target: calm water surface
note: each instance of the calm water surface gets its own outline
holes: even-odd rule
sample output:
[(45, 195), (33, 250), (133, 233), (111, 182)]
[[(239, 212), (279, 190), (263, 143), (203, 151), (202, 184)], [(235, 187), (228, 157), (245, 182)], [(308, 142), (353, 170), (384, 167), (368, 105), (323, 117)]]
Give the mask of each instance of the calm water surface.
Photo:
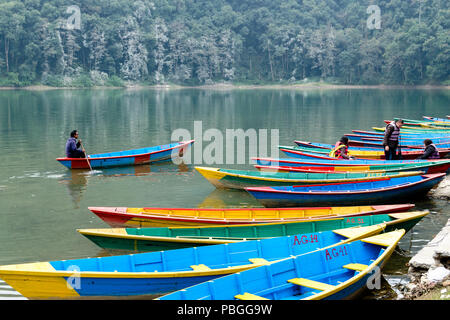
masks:
[[(203, 131), (214, 127), (225, 133), (225, 129), (279, 129), (279, 144), (292, 145), (294, 139), (331, 143), (353, 129), (369, 130), (373, 126), (382, 126), (383, 120), (397, 117), (420, 119), (422, 115), (444, 116), (449, 113), (450, 92), (437, 90), (244, 90), (224, 91), (223, 90), (71, 90), (31, 91), (0, 91), (0, 197), (1, 204), (0, 223), (0, 264), (92, 257), (106, 253), (76, 232), (76, 228), (100, 228), (108, 226), (88, 210), (87, 206), (148, 206), (181, 207), (259, 206), (258, 202), (244, 192), (218, 191), (197, 173), (191, 165), (178, 167), (170, 163), (159, 165), (77, 172), (68, 170), (54, 159), (64, 155), (64, 146), (71, 130), (78, 129), (88, 154), (131, 149), (169, 143), (174, 130), (181, 128), (193, 131), (193, 121), (202, 121)], [(400, 247), (404, 252), (393, 256), (384, 274), (400, 275), (406, 272), (405, 264), (411, 256), (436, 235), (450, 216), (449, 202), (429, 198), (415, 203), (419, 209), (430, 209), (431, 213), (401, 240)], [(222, 167), (251, 168), (249, 164)], [(204, 147), (210, 142), (202, 142)]]

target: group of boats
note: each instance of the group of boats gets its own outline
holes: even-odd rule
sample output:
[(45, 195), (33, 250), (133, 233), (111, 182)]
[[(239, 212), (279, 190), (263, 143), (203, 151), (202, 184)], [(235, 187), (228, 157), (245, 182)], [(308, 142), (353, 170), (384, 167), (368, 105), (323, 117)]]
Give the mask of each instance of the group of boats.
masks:
[[(375, 131), (355, 131), (348, 135), (351, 142), (350, 151), (356, 160), (339, 160), (328, 156), (330, 145), (296, 141), (297, 147), (279, 147), (290, 159), (255, 158), (255, 170), (237, 170), (216, 168), (196, 167), (197, 171), (217, 188), (237, 189), (250, 194), (262, 204), (262, 208), (173, 208), (89, 207), (90, 211), (108, 224), (111, 228), (77, 229), (79, 233), (105, 250), (127, 250), (127, 254), (102, 257), (30, 263), (0, 266), (0, 278), (28, 298), (46, 299), (53, 298), (61, 299), (86, 297), (145, 296), (159, 300), (257, 300), (274, 299), (313, 300), (354, 298), (367, 287), (367, 282), (375, 270), (384, 266), (402, 237), (424, 217), (429, 214), (429, 210), (413, 211), (415, 205), (407, 202), (424, 195), (441, 181), (450, 170), (450, 159), (424, 160), (382, 160), (382, 133)], [(155, 147), (94, 155), (82, 159), (58, 158), (59, 162), (69, 168), (99, 168), (157, 162), (183, 155), (194, 140)], [(419, 155), (423, 138), (433, 138), (443, 156), (450, 152), (450, 119), (424, 117), (424, 120), (406, 120), (401, 139), (402, 153)]]

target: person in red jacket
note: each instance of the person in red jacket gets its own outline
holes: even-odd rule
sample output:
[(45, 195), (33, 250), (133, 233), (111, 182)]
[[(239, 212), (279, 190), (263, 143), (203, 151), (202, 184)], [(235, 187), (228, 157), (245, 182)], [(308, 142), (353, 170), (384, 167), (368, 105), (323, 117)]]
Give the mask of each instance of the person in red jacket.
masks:
[(344, 136), (335, 144), (335, 146), (331, 151), (329, 154), (330, 157), (334, 157), (340, 159), (345, 159), (349, 160), (354, 158), (348, 155), (348, 147), (349, 141), (348, 137)]

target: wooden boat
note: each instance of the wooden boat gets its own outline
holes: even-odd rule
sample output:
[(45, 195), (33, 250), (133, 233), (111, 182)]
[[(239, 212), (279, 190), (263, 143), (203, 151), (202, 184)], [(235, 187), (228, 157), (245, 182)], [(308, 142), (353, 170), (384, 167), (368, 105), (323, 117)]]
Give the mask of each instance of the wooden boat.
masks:
[[(447, 133), (433, 133), (427, 132), (423, 133), (417, 132), (403, 132), (403, 129), (401, 133), (400, 139), (405, 138), (430, 138), (430, 139), (438, 137), (447, 137), (450, 135)], [(360, 135), (364, 135), (370, 137), (379, 137), (383, 138), (384, 136), (384, 130), (373, 131), (357, 130), (352, 130), (353, 133)]]
[(196, 167), (196, 170), (200, 173), (212, 184), (218, 188), (243, 189), (252, 186), (262, 186), (305, 185), (359, 181), (383, 179), (386, 177), (397, 177), (417, 175), (422, 174), (422, 171), (375, 173), (343, 173), (339, 174), (335, 173), (331, 174), (325, 173), (311, 173), (289, 172), (273, 172), (249, 170), (240, 170), (200, 167)]
[[(419, 120), (403, 119), (404, 123), (404, 126), (420, 127), (424, 127), (426, 128), (430, 127), (437, 128), (441, 128), (446, 129), (450, 124), (446, 121), (437, 121), (431, 120), (433, 121), (427, 121), (424, 117), (424, 120)], [(386, 124), (392, 122), (388, 120), (387, 120), (383, 120)], [(398, 119), (397, 117), (395, 120)]]
[[(308, 158), (331, 159), (336, 159), (328, 156), (328, 150), (324, 150), (308, 148), (294, 147), (285, 147), (283, 146), (279, 149), (287, 155), (291, 157), (303, 159)], [(366, 159), (381, 160), (385, 159), (385, 155), (384, 151), (353, 151), (349, 150), (349, 155), (354, 157), (358, 159)], [(403, 147), (401, 152), (403, 159), (410, 160), (416, 159), (423, 154), (423, 150), (406, 151)], [(445, 157), (446, 155), (450, 153), (450, 148), (440, 148), (439, 153), (441, 158)]]
[(423, 211), (386, 214), (378, 214), (329, 219), (312, 219), (307, 221), (225, 226), (201, 227), (142, 228), (124, 228), (78, 229), (77, 231), (100, 247), (107, 249), (115, 249), (141, 251), (169, 250), (197, 246), (221, 244), (275, 237), (302, 234), (299, 239), (307, 238), (303, 234), (312, 232), (327, 231), (385, 223), (386, 227), (383, 231), (388, 232), (397, 229), (403, 229), (407, 232), (425, 216), (429, 214), (428, 210)]
[[(438, 173), (450, 171), (450, 159), (424, 160), (344, 160), (340, 160), (333, 158), (318, 158), (318, 157), (302, 159), (287, 158), (283, 159), (256, 157), (251, 159), (256, 162), (256, 166), (265, 166), (312, 169), (315, 167), (322, 171), (326, 167), (335, 167), (334, 171), (356, 171), (385, 170), (406, 171), (404, 170), (422, 171), (429, 173)], [(303, 171), (292, 170), (288, 171), (294, 171), (301, 172)]]
[[(448, 135), (450, 129), (434, 128), (428, 128), (422, 127), (420, 128), (408, 127), (405, 126), (401, 128), (401, 135), (414, 133), (412, 134), (419, 134), (424, 135), (431, 134), (444, 135)], [(385, 127), (372, 127), (372, 129), (379, 132), (383, 132), (385, 131)]]
[[(296, 173), (294, 172), (305, 173), (326, 173), (330, 174), (341, 173), (367, 173), (365, 174), (373, 173), (374, 175), (379, 173), (400, 172), (410, 172), (410, 167), (401, 168), (397, 169), (390, 169), (389, 166), (371, 166), (371, 170), (366, 170), (362, 169), (358, 166), (341, 167), (339, 166), (313, 166), (309, 167), (307, 166), (297, 167), (275, 166), (254, 165), (255, 168), (261, 171), (266, 172), (289, 172)], [(416, 170), (422, 174), (433, 173), (441, 173), (443, 170), (439, 170), (436, 172), (427, 172), (430, 171), (435, 171), (430, 167), (417, 165)], [(450, 163), (448, 166), (450, 167)]]
[(190, 140), (163, 145), (124, 151), (105, 153), (88, 155), (88, 158), (57, 158), (56, 160), (69, 169), (78, 169), (103, 168), (121, 166), (128, 166), (152, 163), (160, 161), (169, 160), (172, 158), (180, 157), (185, 153), (187, 149), (195, 140)]
[[(379, 149), (383, 148), (382, 140), (373, 140), (371, 138), (367, 139), (363, 139), (360, 141), (349, 140), (349, 144), (351, 147), (368, 148), (379, 148)], [(409, 142), (402, 142), (405, 144), (399, 148), (403, 150), (410, 150), (419, 149), (424, 150), (423, 139), (420, 141), (412, 141), (410, 145)], [(433, 143), (438, 149), (445, 148), (450, 148), (450, 140), (445, 140), (448, 142), (439, 142), (435, 140), (446, 141), (443, 139), (432, 139)]]
[(271, 299), (276, 300), (337, 300), (354, 298), (366, 288), (376, 268), (381, 269), (389, 259), (405, 231), (402, 229), (377, 235), (360, 240), (330, 248), (325, 248), (298, 256), (290, 257), (281, 261), (249, 270), (202, 283), (158, 298), (158, 300), (263, 300)]
[[(371, 151), (384, 152), (383, 150), (384, 146), (382, 145), (383, 141), (382, 139), (366, 138), (362, 138), (361, 140), (357, 141), (349, 139), (349, 154), (358, 153), (361, 151)], [(303, 150), (319, 153), (328, 153), (335, 147), (330, 144), (317, 143), (300, 141), (294, 141), (299, 146), (294, 149), (302, 151)], [(415, 151), (418, 149), (424, 150), (423, 139), (418, 140), (411, 140), (407, 141), (403, 140), (401, 146), (402, 152), (407, 151)], [(450, 148), (450, 139), (433, 139), (434, 145), (438, 148)], [(279, 147), (288, 149), (293, 147), (284, 147)]]
[(301, 221), (316, 218), (323, 218), (323, 219), (349, 216), (373, 214), (400, 212), (408, 210), (415, 206), (412, 204), (400, 204), (396, 205), (357, 206), (341, 207), (319, 207), (297, 208), (277, 208), (273, 209), (261, 208), (150, 208), (105, 207), (89, 207), (89, 209), (100, 218), (113, 227), (125, 226), (138, 227), (159, 227), (182, 226), (201, 226), (246, 224), (265, 223), (295, 221)]
[(395, 178), (388, 178), (371, 182), (359, 182), (301, 186), (275, 187), (252, 187), (245, 189), (266, 207), (281, 206), (309, 206), (338, 205), (370, 204), (389, 203), (396, 203), (407, 200), (415, 199), (426, 194), (433, 187), (443, 180), (445, 173), (437, 173), (418, 176)]
[(227, 244), (125, 255), (21, 264), (0, 266), (0, 278), (27, 298), (36, 299), (126, 296), (152, 295), (161, 294), (177, 290), (219, 277), (274, 262), (292, 255), (298, 255), (315, 250), (319, 247), (326, 247), (348, 242), (379, 233), (384, 229), (384, 224), (365, 227), (321, 232), (305, 235), (312, 241), (299, 245), (295, 244), (296, 236), (280, 237), (260, 240), (239, 242)]
[(450, 122), (450, 118), (448, 119), (444, 118), (432, 117), (427, 116), (423, 116), (423, 117), (425, 121), (436, 122)]
[[(349, 146), (353, 141), (353, 143), (366, 141), (367, 142), (378, 143), (382, 143), (383, 139), (384, 139), (383, 135), (375, 136), (377, 135), (367, 135), (351, 133), (346, 135), (349, 139)], [(402, 145), (411, 145), (409, 146), (423, 145), (423, 140), (430, 137), (426, 136), (418, 136), (416, 137), (408, 136), (406, 137), (400, 137), (400, 142), (401, 140)], [(450, 136), (434, 136), (430, 138), (432, 138), (433, 142), (438, 143), (450, 143)]]

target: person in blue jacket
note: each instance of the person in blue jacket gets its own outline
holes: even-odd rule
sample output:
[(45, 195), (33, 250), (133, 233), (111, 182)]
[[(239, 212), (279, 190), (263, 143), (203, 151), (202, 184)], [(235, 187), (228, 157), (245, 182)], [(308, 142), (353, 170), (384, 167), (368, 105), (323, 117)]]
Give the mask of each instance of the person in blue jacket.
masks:
[(78, 137), (78, 132), (77, 130), (73, 130), (70, 135), (70, 138), (67, 140), (65, 149), (67, 158), (84, 158), (86, 157), (85, 152), (81, 149), (80, 148), (82, 143), (81, 139), (77, 141)]

